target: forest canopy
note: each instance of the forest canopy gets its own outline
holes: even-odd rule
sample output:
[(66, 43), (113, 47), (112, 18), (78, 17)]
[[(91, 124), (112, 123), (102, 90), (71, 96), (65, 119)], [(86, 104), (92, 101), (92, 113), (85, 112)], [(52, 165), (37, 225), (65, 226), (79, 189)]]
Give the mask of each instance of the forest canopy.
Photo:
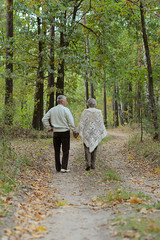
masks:
[(147, 130), (151, 132), (155, 139), (159, 139), (160, 99), (160, 82), (159, 78), (160, 72), (160, 23), (159, 19), (160, 15), (159, 0), (103, 0), (99, 1), (93, 0), (55, 0), (2, 0), (0, 7), (0, 102), (0, 114), (1, 126), (5, 124), (25, 128), (43, 129), (41, 120), (46, 111), (56, 105), (56, 97), (60, 94), (66, 94), (69, 106), (77, 122), (82, 111), (86, 106), (86, 100), (90, 97), (96, 98), (99, 107), (103, 112), (106, 127), (115, 127), (130, 123), (143, 123)]

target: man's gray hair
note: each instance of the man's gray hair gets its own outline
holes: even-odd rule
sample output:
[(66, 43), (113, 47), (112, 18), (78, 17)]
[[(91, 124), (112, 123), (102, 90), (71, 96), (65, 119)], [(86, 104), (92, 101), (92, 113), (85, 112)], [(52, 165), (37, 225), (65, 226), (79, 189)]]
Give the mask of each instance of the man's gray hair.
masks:
[(62, 95), (59, 95), (57, 98), (57, 103), (60, 104), (61, 104), (61, 102), (66, 100), (66, 96)]
[(95, 99), (93, 98), (89, 98), (87, 101), (87, 106), (92, 108), (97, 106), (97, 103)]

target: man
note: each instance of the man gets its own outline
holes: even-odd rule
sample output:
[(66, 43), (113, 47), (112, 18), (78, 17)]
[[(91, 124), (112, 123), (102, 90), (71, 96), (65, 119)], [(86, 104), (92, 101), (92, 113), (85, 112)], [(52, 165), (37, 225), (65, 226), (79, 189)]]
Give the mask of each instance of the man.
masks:
[[(50, 131), (53, 131), (53, 142), (55, 153), (55, 166), (57, 171), (60, 172), (68, 172), (71, 171), (67, 169), (69, 156), (70, 142), (70, 130), (72, 130), (74, 136), (75, 129), (74, 120), (72, 115), (70, 111), (66, 106), (67, 102), (67, 98), (63, 95), (58, 95), (57, 100), (58, 105), (50, 109), (45, 115), (42, 119), (42, 120), (44, 127)], [(63, 154), (62, 158), (62, 162), (61, 164), (60, 157), (60, 150), (62, 144), (62, 150)]]

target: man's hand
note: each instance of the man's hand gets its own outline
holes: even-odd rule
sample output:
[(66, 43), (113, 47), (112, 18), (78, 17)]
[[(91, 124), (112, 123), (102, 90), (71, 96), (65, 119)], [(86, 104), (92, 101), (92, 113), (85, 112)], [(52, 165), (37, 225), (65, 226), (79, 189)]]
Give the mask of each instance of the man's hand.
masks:
[(73, 132), (73, 135), (76, 139), (78, 137), (79, 133)]
[(53, 132), (53, 128), (49, 129), (51, 130), (48, 130), (48, 132)]

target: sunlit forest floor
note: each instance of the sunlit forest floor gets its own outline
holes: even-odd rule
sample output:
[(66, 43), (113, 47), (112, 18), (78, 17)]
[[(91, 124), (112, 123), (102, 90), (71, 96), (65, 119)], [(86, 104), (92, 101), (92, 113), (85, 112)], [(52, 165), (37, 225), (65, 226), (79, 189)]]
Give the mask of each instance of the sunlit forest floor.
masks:
[(133, 138), (132, 133), (130, 129), (125, 128), (108, 130), (108, 135), (99, 146), (97, 156), (96, 169), (91, 171), (85, 171), (84, 152), (82, 143), (80, 139), (71, 138), (71, 145), (69, 165), (70, 173), (56, 173), (54, 165), (54, 152), (51, 135), (44, 133), (48, 138), (15, 138), (10, 142), (17, 155), (21, 156), (26, 162), (25, 168), (21, 168), (17, 173), (17, 187), (8, 194), (1, 197), (3, 204), (8, 211), (7, 216), (0, 215), (1, 229), (1, 240), (8, 240), (35, 239), (58, 240), (64, 239), (69, 240), (75, 239), (78, 240), (106, 240), (131, 239), (160, 240), (160, 164), (158, 144), (157, 142), (153, 149), (153, 143), (140, 142), (138, 134)]

